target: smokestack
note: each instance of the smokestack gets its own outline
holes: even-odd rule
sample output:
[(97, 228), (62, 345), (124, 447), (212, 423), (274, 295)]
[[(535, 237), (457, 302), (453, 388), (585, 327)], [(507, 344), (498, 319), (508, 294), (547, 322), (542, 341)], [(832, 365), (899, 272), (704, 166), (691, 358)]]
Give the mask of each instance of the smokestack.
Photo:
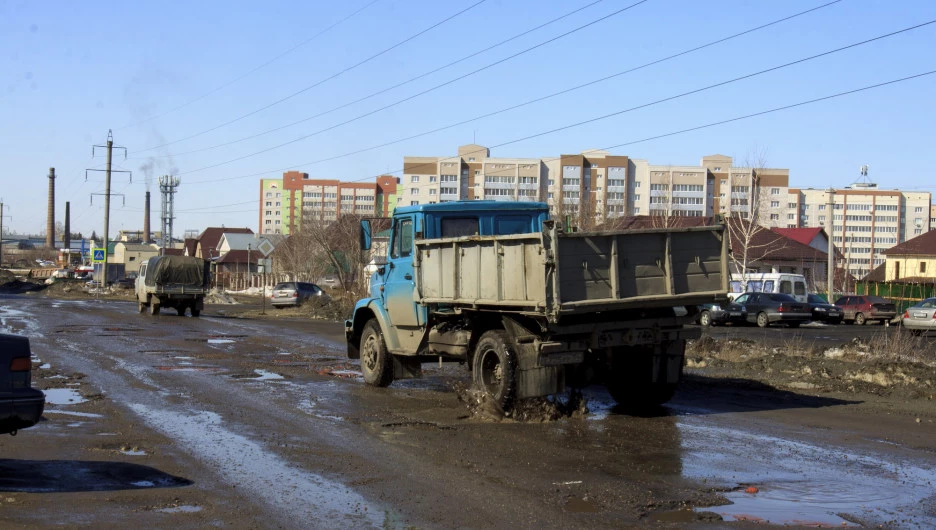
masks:
[[(70, 202), (66, 202), (65, 205), (64, 230), (63, 239), (63, 249), (64, 247), (67, 256), (70, 252)], [(70, 266), (69, 262), (66, 266)]]
[(143, 243), (148, 245), (151, 241), (150, 230), (150, 192), (146, 190), (145, 195), (144, 215), (143, 226)]
[(47, 206), (48, 210), (47, 216), (46, 243), (46, 247), (50, 248), (54, 248), (55, 244), (55, 217), (54, 213), (55, 199), (55, 188), (54, 184), (55, 174), (55, 170), (52, 166), (49, 171), (48, 198), (48, 202)]

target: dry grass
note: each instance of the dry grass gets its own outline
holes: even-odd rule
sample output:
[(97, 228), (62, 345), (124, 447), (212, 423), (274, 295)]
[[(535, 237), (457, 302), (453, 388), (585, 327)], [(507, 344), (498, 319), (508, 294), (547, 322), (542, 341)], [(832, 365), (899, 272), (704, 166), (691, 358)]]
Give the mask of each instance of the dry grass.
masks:
[(901, 326), (894, 332), (889, 334), (883, 331), (874, 334), (868, 342), (867, 355), (871, 358), (877, 360), (936, 364), (936, 338), (915, 335)]

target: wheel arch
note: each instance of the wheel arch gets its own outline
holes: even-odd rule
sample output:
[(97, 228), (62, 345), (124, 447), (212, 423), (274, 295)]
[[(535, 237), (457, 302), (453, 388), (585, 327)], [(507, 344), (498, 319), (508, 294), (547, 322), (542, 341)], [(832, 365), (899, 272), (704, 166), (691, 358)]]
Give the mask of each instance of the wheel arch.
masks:
[(367, 322), (372, 319), (376, 319), (383, 335), (385, 344), (388, 350), (392, 350), (398, 348), (399, 346), (396, 334), (390, 332), (391, 328), (388, 315), (372, 300), (364, 304), (360, 305), (355, 310), (350, 323), (350, 328), (346, 333), (346, 337), (348, 348), (348, 358), (355, 359), (360, 359), (359, 343), (363, 329)]

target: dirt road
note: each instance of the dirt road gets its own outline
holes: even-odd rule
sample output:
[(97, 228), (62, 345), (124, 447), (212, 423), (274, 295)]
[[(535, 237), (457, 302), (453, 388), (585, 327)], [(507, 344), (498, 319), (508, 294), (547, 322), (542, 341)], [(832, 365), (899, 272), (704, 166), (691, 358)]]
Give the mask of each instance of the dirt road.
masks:
[[(618, 412), (603, 388), (585, 389), (588, 412), (541, 423), (497, 418), (466, 404), (467, 371), (456, 365), (424, 365), (424, 379), (398, 382), (386, 389), (366, 388), (356, 365), (345, 359), (341, 324), (294, 318), (238, 318), (230, 306), (209, 306), (201, 318), (139, 315), (130, 301), (57, 299), (26, 295), (0, 297), (0, 329), (30, 336), (35, 357), (33, 384), (50, 395), (43, 423), (0, 440), (0, 523), (40, 528), (59, 526), (190, 528), (217, 526), (236, 528), (438, 528), (722, 527), (760, 522), (862, 527), (929, 528), (936, 526), (936, 404), (925, 394), (875, 392), (872, 383), (856, 380), (851, 386), (822, 383), (836, 378), (835, 359), (768, 361), (770, 355), (728, 363), (714, 354), (695, 353), (686, 383), (671, 404), (644, 418)], [(763, 373), (766, 365), (778, 368), (762, 378), (742, 372)]]

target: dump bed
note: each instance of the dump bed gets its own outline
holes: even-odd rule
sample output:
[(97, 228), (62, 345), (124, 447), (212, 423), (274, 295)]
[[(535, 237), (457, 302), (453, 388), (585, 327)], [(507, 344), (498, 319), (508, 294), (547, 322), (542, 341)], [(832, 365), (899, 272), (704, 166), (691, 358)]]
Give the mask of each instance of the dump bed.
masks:
[(416, 241), (416, 298), (419, 303), (430, 306), (485, 308), (540, 313), (554, 322), (566, 314), (648, 307), (689, 306), (726, 300), (728, 291), (727, 240), (723, 225), (683, 228), (642, 229), (611, 232), (563, 233), (551, 222), (546, 222), (542, 233), (501, 236), (474, 236)]

